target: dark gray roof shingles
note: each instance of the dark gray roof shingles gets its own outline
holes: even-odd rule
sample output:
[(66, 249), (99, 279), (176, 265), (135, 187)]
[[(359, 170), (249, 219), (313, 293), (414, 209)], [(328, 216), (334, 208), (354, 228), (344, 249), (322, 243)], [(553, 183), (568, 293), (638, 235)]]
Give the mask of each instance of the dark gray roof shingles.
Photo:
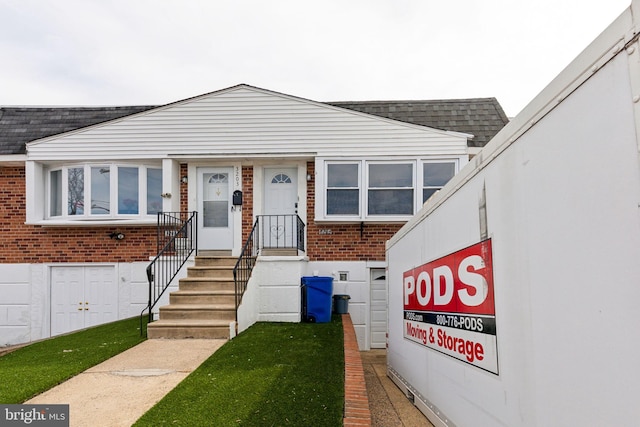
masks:
[(344, 102), (331, 102), (327, 104), (401, 121), (443, 130), (460, 132), (474, 135), (473, 139), (468, 141), (468, 145), (474, 147), (482, 147), (494, 137), (509, 121), (505, 113), (496, 98), (474, 98), (470, 99), (428, 100), (392, 101), (366, 101)]
[[(509, 121), (496, 98), (474, 98), (468, 99), (410, 101), (372, 101), (330, 102), (326, 104), (423, 126), (471, 134), (475, 137), (467, 142), (469, 146), (482, 147)], [(0, 107), (0, 155), (26, 154), (26, 143), (39, 139), (112, 120), (151, 109), (157, 106), (122, 106), (118, 107)]]
[(116, 107), (0, 107), (0, 155), (19, 154), (25, 154), (25, 147), (27, 142), (70, 131), (144, 111), (155, 107), (149, 106), (120, 106)]

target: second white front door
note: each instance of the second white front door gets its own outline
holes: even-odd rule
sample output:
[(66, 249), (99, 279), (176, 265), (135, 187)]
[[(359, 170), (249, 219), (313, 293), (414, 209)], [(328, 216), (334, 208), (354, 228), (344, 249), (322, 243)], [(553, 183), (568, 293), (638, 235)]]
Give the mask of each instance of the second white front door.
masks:
[(232, 167), (208, 168), (197, 168), (198, 190), (198, 246), (202, 249), (225, 250), (233, 249), (233, 222), (232, 213), (233, 171)]
[(297, 172), (297, 167), (290, 168), (284, 167), (274, 168), (270, 167), (265, 169), (264, 212), (263, 235), (264, 241), (262, 242), (264, 247), (295, 247), (295, 233), (297, 225), (295, 215), (298, 209)]

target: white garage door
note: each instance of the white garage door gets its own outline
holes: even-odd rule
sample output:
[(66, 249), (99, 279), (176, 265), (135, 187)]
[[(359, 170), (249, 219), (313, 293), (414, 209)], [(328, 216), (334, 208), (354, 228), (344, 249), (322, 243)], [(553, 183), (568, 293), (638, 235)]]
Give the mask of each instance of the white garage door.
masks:
[(57, 335), (117, 320), (118, 310), (118, 287), (115, 278), (115, 266), (74, 266), (72, 267), (51, 267), (51, 335)]
[(370, 312), (371, 323), (370, 328), (371, 348), (386, 348), (387, 318), (387, 285), (385, 269), (371, 269), (370, 278), (371, 303)]

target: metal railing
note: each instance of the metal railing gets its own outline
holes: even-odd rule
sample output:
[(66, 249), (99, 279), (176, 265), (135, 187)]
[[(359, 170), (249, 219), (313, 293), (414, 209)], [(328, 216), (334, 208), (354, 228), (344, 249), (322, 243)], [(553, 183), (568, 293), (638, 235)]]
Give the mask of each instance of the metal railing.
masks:
[(260, 234), (256, 231), (259, 229), (259, 221), (257, 218), (244, 245), (241, 253), (234, 267), (233, 274), (235, 286), (235, 301), (236, 323), (237, 321), (237, 312), (241, 302), (258, 255), (259, 247), (257, 237)]
[(149, 285), (149, 297), (148, 304), (142, 311), (140, 315), (140, 325), (141, 335), (143, 330), (142, 321), (144, 313), (148, 309), (148, 323), (153, 321), (153, 309), (179, 271), (193, 252), (197, 250), (197, 211), (192, 212), (158, 212), (157, 233), (157, 255), (147, 267), (146, 272)]
[(305, 246), (304, 235), (305, 225), (298, 215), (295, 214), (291, 215), (259, 215), (256, 220), (260, 223), (259, 227), (260, 231), (260, 240), (259, 242), (260, 248), (277, 249), (297, 249), (301, 251), (305, 251)]
[(294, 249), (298, 251), (305, 251), (305, 242), (304, 235), (305, 225), (298, 215), (259, 215), (256, 219), (233, 271), (235, 285), (236, 317), (237, 322), (237, 312), (258, 256), (262, 249)]

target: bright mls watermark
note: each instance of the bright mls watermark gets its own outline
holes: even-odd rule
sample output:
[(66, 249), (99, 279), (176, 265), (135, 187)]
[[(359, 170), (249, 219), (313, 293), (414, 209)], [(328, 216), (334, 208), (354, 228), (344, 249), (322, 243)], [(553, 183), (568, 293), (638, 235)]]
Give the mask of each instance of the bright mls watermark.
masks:
[(38, 405), (0, 404), (0, 426), (23, 426), (27, 425), (31, 426), (50, 427), (69, 427), (69, 405), (64, 404)]

